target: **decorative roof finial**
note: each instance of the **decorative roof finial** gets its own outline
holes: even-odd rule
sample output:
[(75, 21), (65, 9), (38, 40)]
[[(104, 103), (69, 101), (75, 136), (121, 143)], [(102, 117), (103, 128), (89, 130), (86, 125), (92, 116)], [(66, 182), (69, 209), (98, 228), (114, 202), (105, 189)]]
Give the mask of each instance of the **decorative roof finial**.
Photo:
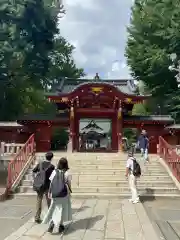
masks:
[(94, 78), (94, 80), (99, 80), (100, 78), (98, 73), (97, 72)]

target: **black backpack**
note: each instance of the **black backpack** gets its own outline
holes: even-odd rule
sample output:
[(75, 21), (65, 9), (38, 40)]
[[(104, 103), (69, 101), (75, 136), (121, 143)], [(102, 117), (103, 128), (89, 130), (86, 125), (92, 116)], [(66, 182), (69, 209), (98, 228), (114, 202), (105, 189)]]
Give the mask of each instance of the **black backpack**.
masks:
[(34, 179), (33, 186), (33, 190), (37, 192), (43, 192), (45, 188), (46, 176), (46, 172), (49, 168), (51, 164), (49, 164), (49, 166), (47, 168), (43, 169), (43, 163), (40, 163), (40, 167), (39, 165), (40, 170), (37, 174)]
[(140, 164), (135, 160), (137, 159), (133, 158), (133, 175), (137, 177), (140, 177), (141, 175), (141, 169)]
[(51, 191), (52, 198), (62, 198), (67, 196), (68, 195), (68, 191), (67, 186), (65, 182), (65, 178), (64, 173), (62, 170), (60, 171), (57, 169), (56, 168), (56, 173), (50, 185), (50, 193)]

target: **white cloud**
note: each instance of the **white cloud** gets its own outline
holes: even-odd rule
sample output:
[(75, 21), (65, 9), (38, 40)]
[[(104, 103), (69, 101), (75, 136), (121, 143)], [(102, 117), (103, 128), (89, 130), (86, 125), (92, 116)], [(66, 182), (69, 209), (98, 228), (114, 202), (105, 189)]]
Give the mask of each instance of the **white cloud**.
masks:
[[(127, 36), (126, 29), (130, 16), (130, 8), (132, 4), (132, 0), (110, 0), (112, 1), (104, 0), (63, 0), (66, 10), (66, 14), (64, 18), (60, 20), (60, 24), (61, 34), (77, 47), (74, 53), (74, 57), (78, 66), (84, 68), (86, 73), (92, 77), (97, 71), (101, 77), (116, 78), (125, 78), (129, 77), (129, 71), (126, 65), (126, 61), (124, 57), (124, 53)], [(116, 70), (112, 72), (113, 63), (118, 59)]]

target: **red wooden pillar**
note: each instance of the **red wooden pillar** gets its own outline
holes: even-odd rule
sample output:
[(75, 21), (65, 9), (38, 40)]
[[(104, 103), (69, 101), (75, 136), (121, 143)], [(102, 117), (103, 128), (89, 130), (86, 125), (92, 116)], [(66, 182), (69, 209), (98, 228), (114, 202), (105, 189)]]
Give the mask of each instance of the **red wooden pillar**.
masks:
[(74, 108), (73, 103), (71, 103), (70, 116), (70, 140), (69, 138), (70, 144), (70, 148), (68, 150), (72, 152), (75, 150), (75, 123), (74, 112)]
[(119, 150), (122, 151), (122, 133), (123, 129), (122, 125), (123, 121), (122, 110), (122, 105), (120, 100), (119, 103), (119, 107), (117, 113), (117, 136), (118, 148), (118, 152)]
[(72, 101), (71, 105), (70, 116), (70, 138), (72, 149), (70, 150), (69, 148), (69, 151), (77, 151), (79, 148), (79, 123), (76, 112), (75, 113), (75, 109)]
[(122, 110), (121, 101), (115, 99), (114, 106), (115, 106), (114, 113), (112, 120), (112, 150), (118, 152), (120, 150), (122, 150)]

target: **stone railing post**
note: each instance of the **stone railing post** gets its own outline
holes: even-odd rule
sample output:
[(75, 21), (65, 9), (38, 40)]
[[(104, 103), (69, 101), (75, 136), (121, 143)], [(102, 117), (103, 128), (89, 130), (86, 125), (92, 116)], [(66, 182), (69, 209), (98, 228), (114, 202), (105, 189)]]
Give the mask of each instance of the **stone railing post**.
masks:
[(4, 156), (5, 152), (5, 142), (1, 142), (0, 149), (1, 153), (0, 151), (1, 156)]

